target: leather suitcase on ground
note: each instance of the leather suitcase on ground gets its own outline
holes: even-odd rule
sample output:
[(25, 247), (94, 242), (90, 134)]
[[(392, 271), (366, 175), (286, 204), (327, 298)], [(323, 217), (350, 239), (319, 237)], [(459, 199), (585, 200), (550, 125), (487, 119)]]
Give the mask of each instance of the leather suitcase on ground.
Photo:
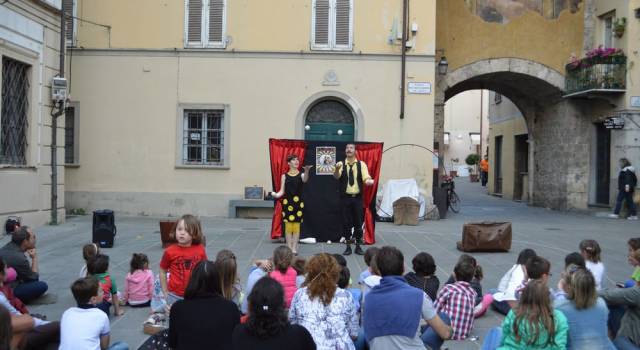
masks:
[(512, 241), (512, 226), (510, 222), (483, 222), (479, 223), (466, 223), (463, 227), (462, 241), (457, 242), (457, 249), (466, 252), (507, 252), (510, 250)]

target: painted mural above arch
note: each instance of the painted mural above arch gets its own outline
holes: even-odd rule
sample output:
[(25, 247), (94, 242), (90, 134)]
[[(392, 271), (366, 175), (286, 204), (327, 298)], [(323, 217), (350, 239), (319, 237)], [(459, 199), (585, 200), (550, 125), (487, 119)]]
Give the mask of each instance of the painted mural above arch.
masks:
[(553, 19), (558, 18), (561, 12), (568, 9), (573, 13), (578, 12), (580, 4), (583, 0), (465, 0), (465, 5), (469, 10), (487, 22), (504, 24), (514, 19), (523, 15), (529, 11), (539, 14), (547, 19)]

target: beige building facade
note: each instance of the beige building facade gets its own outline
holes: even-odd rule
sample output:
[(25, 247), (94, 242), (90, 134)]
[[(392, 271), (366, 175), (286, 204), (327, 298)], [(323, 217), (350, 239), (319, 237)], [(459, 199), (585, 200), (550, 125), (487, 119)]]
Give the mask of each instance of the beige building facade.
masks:
[(490, 91), (484, 90), (470, 90), (459, 94), (453, 97), (446, 102), (444, 111), (445, 115), (444, 124), (444, 128), (445, 134), (443, 155), (445, 169), (449, 171), (456, 171), (459, 176), (467, 176), (469, 173), (469, 166), (465, 161), (468, 155), (472, 154), (485, 155), (488, 149), (489, 122), (488, 118), (489, 114), (489, 97)]
[[(67, 61), (71, 79), (70, 93), (78, 130), (77, 162), (66, 169), (66, 209), (110, 208), (122, 213), (141, 215), (179, 215), (185, 213), (226, 217), (230, 200), (242, 197), (245, 186), (260, 185), (271, 191), (268, 138), (303, 139), (320, 124), (340, 123), (354, 141), (383, 141), (386, 147), (409, 142), (427, 147), (433, 144), (433, 95), (430, 89), (435, 79), (435, 1), (411, 2), (407, 34), (404, 115), (400, 114), (401, 96), (401, 57), (403, 0), (300, 0), (249, 2), (215, 0), (145, 1), (112, 1), (78, 0), (72, 9), (83, 21), (77, 21)], [(417, 148), (401, 148), (384, 154), (381, 181), (391, 178), (416, 178), (423, 190), (430, 192), (432, 156)], [(408, 88), (416, 82), (420, 89)], [(139, 17), (142, 12), (155, 15)]]
[[(60, 0), (33, 1), (27, 0), (14, 0), (0, 4), (0, 50), (2, 73), (0, 78), (2, 93), (0, 120), (1, 129), (0, 136), (0, 217), (3, 225), (8, 216), (21, 216), (23, 224), (34, 225), (41, 225), (51, 220), (51, 160), (52, 118), (51, 81), (59, 72)], [(57, 127), (58, 150), (57, 154), (58, 164), (58, 221), (64, 220), (64, 136), (64, 121)]]

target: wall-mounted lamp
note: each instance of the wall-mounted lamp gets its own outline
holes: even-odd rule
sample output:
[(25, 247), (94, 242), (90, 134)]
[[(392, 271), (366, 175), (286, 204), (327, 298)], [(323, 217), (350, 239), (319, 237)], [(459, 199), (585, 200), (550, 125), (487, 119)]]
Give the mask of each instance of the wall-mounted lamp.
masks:
[(337, 134), (341, 136), (343, 133), (343, 132), (340, 128), (337, 132)]
[(438, 73), (441, 75), (446, 75), (448, 71), (448, 62), (445, 56), (442, 56), (439, 62), (438, 63)]
[(438, 70), (438, 74), (442, 75), (446, 75), (448, 71), (448, 62), (445, 56), (445, 50), (443, 49), (435, 49), (436, 53), (441, 53), (440, 55), (440, 59), (438, 62), (437, 68)]

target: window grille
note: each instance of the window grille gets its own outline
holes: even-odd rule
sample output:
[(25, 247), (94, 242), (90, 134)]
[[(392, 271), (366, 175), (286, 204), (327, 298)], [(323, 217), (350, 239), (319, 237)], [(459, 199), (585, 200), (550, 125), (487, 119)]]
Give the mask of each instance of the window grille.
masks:
[(185, 110), (183, 122), (183, 164), (188, 165), (224, 165), (224, 110)]
[(25, 165), (26, 163), (28, 116), (29, 103), (28, 98), (30, 87), (28, 76), (30, 68), (29, 65), (7, 57), (2, 57), (2, 105), (0, 117), (1, 130), (0, 133), (0, 163), (4, 164), (19, 165)]
[(75, 119), (75, 107), (67, 107), (65, 111), (65, 164), (73, 164), (77, 163), (75, 157)]

